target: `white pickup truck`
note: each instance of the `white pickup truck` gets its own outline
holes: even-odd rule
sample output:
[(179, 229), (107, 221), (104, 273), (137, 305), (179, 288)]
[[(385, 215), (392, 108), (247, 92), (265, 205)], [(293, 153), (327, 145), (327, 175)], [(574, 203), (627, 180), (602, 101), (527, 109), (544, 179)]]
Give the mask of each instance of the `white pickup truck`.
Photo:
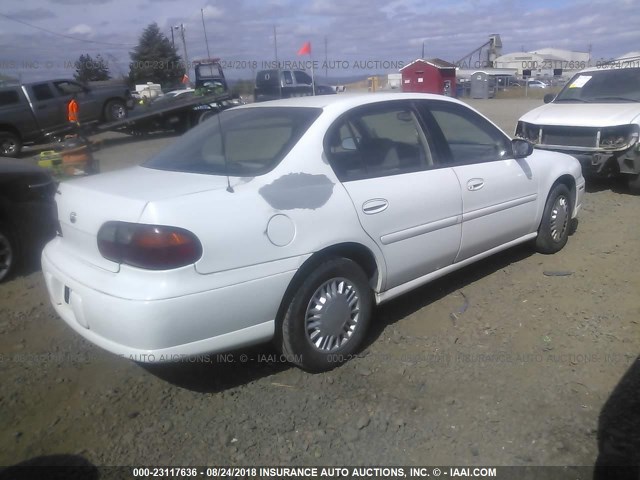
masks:
[(516, 129), (516, 136), (527, 139), (537, 148), (567, 153), (577, 158), (581, 163), (585, 176), (605, 176), (626, 175), (630, 190), (640, 195), (640, 60), (638, 64), (608, 65), (586, 69), (576, 74), (557, 95), (549, 94), (545, 96), (545, 105), (532, 110), (519, 119)]

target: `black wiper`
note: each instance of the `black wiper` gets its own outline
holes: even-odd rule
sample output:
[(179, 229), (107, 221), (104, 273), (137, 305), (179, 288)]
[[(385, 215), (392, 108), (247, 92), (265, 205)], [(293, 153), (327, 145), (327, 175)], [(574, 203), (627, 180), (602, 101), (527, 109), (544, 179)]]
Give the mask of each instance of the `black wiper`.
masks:
[(627, 97), (619, 96), (605, 96), (601, 97), (597, 97), (592, 100), (593, 102), (597, 102), (603, 100), (616, 100), (630, 102), (634, 102), (636, 103), (640, 101), (640, 100)]
[(573, 101), (583, 103), (591, 103), (591, 101), (580, 98), (557, 98), (553, 101), (554, 103), (561, 102), (569, 102)]

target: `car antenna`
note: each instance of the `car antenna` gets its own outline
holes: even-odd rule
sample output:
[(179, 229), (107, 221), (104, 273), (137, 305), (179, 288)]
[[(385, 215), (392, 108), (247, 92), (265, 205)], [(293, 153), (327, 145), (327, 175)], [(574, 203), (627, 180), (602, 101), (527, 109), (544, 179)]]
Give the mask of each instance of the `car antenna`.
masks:
[(234, 189), (232, 187), (230, 183), (230, 179), (228, 171), (228, 162), (226, 154), (225, 141), (224, 133), (223, 132), (222, 125), (220, 117), (220, 112), (216, 116), (218, 120), (221, 139), (221, 144), (222, 154), (224, 159), (225, 169), (225, 173), (227, 180), (228, 185), (226, 189), (229, 193), (234, 193)]

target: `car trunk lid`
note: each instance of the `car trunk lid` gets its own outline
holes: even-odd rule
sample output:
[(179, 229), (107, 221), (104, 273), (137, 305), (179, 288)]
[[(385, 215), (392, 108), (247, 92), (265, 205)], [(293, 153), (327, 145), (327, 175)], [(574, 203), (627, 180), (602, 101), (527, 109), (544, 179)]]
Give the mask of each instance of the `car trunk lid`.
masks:
[(110, 173), (64, 182), (59, 185), (56, 200), (61, 233), (64, 240), (62, 244), (71, 254), (100, 268), (113, 272), (119, 272), (119, 264), (102, 257), (97, 247), (97, 233), (106, 221), (138, 222), (147, 205), (152, 201), (192, 194), (201, 191), (213, 190), (226, 187), (226, 177), (156, 170), (142, 167), (135, 167)]

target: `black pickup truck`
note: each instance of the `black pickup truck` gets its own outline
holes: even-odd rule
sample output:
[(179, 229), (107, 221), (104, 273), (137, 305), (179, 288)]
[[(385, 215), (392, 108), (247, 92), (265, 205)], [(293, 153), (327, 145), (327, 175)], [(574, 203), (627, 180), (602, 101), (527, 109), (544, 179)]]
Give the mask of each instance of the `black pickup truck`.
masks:
[[(314, 87), (312, 78), (305, 71), (299, 70), (281, 70), (274, 69), (259, 71), (256, 76), (256, 80), (254, 92), (254, 101), (257, 102), (299, 96), (309, 96), (314, 94)], [(335, 90), (331, 87), (326, 85), (320, 85), (315, 82), (315, 95), (335, 94)]]
[(81, 123), (87, 123), (113, 121), (126, 117), (128, 106), (132, 105), (130, 92), (127, 86), (123, 84), (90, 87), (72, 80), (60, 79), (33, 83), (0, 87), (0, 156), (17, 157), (24, 144), (46, 141), (48, 137), (60, 135), (70, 130), (71, 126), (67, 119), (67, 104), (74, 95), (79, 105), (79, 119)]

